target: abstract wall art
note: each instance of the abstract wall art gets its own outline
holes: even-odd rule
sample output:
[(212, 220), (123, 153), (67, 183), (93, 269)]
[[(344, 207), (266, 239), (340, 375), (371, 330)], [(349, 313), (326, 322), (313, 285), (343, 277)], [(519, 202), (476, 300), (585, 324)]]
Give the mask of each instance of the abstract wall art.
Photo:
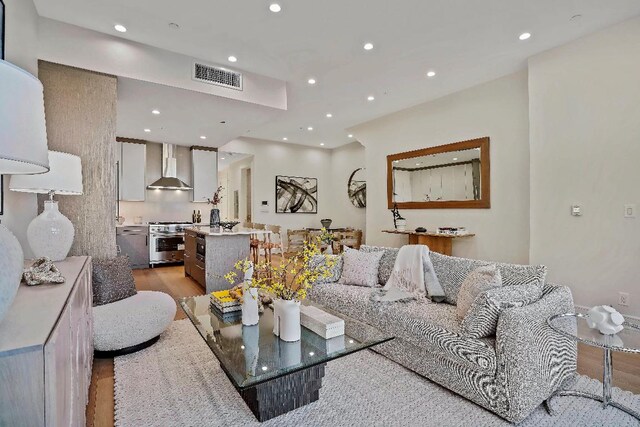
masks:
[(318, 180), (315, 178), (310, 178), (286, 176), (276, 176), (276, 213), (301, 213), (316, 214), (318, 211), (317, 200), (318, 188)]

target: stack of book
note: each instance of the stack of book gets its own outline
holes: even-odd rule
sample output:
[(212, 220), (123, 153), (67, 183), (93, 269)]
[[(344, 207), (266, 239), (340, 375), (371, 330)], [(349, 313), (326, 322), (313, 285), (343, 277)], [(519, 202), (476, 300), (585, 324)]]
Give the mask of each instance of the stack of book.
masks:
[(241, 318), (241, 308), (240, 301), (231, 296), (228, 290), (216, 291), (210, 294), (210, 309), (215, 314), (224, 322), (232, 322)]
[(439, 227), (438, 229), (438, 233), (441, 234), (458, 235), (462, 235), (467, 234), (467, 231), (465, 227)]

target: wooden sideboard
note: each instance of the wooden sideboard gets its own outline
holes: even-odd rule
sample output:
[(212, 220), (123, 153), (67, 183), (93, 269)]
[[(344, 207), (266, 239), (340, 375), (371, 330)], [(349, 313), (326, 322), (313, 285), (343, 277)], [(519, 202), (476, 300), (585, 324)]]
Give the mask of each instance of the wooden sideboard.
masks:
[(93, 360), (93, 345), (91, 257), (70, 257), (64, 261), (55, 263), (66, 279), (65, 283), (57, 285), (43, 285), (32, 287), (21, 284), (13, 304), (0, 324), (0, 426), (86, 426), (85, 414)]
[(421, 244), (428, 246), (431, 251), (451, 256), (452, 254), (452, 245), (454, 239), (471, 237), (475, 235), (470, 233), (468, 234), (458, 235), (424, 232), (389, 230), (383, 230), (384, 233), (407, 235), (410, 245)]

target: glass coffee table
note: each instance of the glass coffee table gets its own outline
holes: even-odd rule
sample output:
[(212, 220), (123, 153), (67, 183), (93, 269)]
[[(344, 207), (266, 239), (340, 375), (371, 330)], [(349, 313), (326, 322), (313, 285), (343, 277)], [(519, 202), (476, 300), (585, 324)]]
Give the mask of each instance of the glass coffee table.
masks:
[(181, 307), (219, 361), (222, 368), (258, 420), (265, 421), (315, 401), (319, 399), (319, 391), (327, 362), (391, 340), (394, 338), (371, 326), (309, 301), (304, 301), (303, 305), (312, 305), (345, 320), (345, 335), (329, 339), (325, 339), (302, 326), (300, 341), (290, 343), (283, 341), (273, 334), (273, 310), (266, 307), (257, 326), (243, 326), (240, 319), (228, 320), (210, 309), (210, 295), (183, 298), (179, 301)]
[(547, 409), (553, 414), (550, 404), (551, 399), (557, 396), (574, 396), (588, 398), (600, 401), (603, 407), (613, 406), (640, 420), (639, 413), (612, 400), (611, 393), (613, 372), (612, 357), (612, 351), (617, 351), (631, 353), (640, 353), (640, 326), (625, 322), (623, 330), (617, 334), (611, 335), (603, 335), (596, 329), (589, 328), (586, 315), (582, 314), (570, 313), (572, 314), (559, 314), (550, 317), (547, 322), (551, 328), (567, 337), (590, 346), (602, 348), (604, 352), (603, 362), (604, 366), (603, 375), (603, 396), (572, 390), (557, 390), (546, 402)]

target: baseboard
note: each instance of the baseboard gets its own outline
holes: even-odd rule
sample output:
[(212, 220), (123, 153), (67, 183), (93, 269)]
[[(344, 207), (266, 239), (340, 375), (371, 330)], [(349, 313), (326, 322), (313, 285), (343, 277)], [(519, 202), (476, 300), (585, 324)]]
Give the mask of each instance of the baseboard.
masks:
[[(581, 313), (586, 313), (591, 307), (584, 306), (580, 305), (575, 305), (576, 312)], [(623, 314), (626, 320), (631, 320), (635, 323), (640, 323), (640, 317), (631, 315)]]

